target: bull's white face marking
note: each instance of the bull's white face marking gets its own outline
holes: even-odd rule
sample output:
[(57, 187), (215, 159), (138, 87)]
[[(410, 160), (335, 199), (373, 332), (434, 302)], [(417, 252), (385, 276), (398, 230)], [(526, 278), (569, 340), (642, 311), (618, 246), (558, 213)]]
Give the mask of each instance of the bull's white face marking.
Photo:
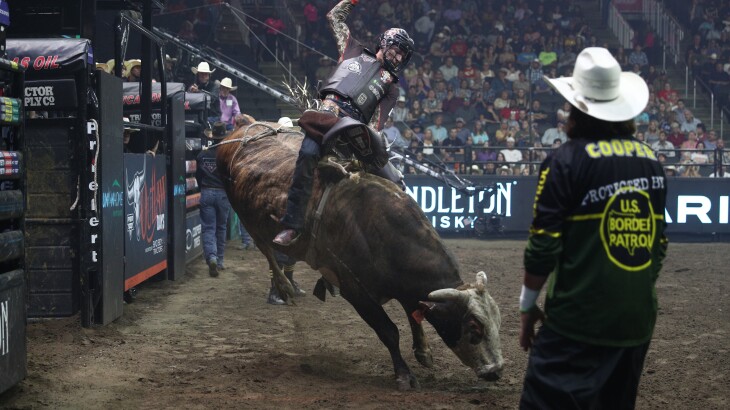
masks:
[(482, 325), (484, 334), (481, 340), (476, 345), (470, 342), (469, 328), (463, 327), (462, 336), (453, 350), (463, 363), (471, 367), (478, 375), (491, 372), (502, 368), (504, 363), (501, 351), (501, 344), (499, 334), (501, 323), (501, 318), (498, 306), (486, 290), (482, 293), (472, 288), (461, 292), (469, 292), (468, 314), (472, 315)]

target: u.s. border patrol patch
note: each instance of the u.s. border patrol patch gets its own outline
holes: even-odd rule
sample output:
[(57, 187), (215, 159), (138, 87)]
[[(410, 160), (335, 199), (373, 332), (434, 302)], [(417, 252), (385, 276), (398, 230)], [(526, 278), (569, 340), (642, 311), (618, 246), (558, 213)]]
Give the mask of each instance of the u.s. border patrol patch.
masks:
[(630, 187), (624, 187), (608, 200), (601, 220), (600, 235), (604, 248), (609, 260), (622, 269), (629, 271), (635, 271), (647, 268), (651, 263), (652, 247), (656, 233), (656, 219), (649, 195), (647, 192)]

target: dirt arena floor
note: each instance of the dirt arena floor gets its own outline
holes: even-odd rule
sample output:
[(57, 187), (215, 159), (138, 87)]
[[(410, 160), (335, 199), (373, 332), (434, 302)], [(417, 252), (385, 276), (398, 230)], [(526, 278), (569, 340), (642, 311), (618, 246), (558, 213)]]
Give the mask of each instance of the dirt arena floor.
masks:
[[(297, 306), (272, 306), (265, 303), (268, 287), (266, 262), (258, 251), (243, 251), (230, 244), (227, 256), (228, 269), (218, 278), (210, 278), (202, 260), (191, 264), (184, 280), (141, 285), (136, 302), (125, 306), (124, 317), (107, 327), (81, 329), (78, 317), (56, 320), (32, 321), (28, 327), (28, 378), (0, 396), (1, 408), (136, 409), (186, 408), (201, 409), (430, 409), (517, 408), (527, 356), (518, 346), (518, 315), (516, 306), (521, 282), (522, 241), (446, 240), (459, 259), (464, 281), (473, 281), (476, 270), (488, 271), (490, 292), (502, 309), (501, 337), (506, 364), (502, 379), (496, 382), (482, 382), (449, 351), (430, 326), (425, 326), (434, 354), (434, 369), (420, 367), (410, 352), (410, 332), (401, 308), (391, 301), (386, 308), (400, 328), (403, 353), (421, 383), (421, 391), (400, 392), (396, 389), (390, 357), (375, 335), (342, 298), (329, 298), (324, 304), (310, 294), (297, 300)], [(656, 331), (644, 368), (637, 406), (642, 409), (730, 409), (729, 299), (728, 294), (728, 244), (672, 244), (658, 287), (661, 308)], [(310, 292), (319, 275), (299, 264), (295, 277)]]

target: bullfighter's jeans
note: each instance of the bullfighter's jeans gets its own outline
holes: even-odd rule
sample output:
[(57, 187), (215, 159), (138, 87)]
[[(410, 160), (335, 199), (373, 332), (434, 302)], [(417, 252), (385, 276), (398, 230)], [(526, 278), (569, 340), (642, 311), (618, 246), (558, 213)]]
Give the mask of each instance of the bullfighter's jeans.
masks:
[(320, 144), (305, 134), (297, 159), (292, 183), (289, 190), (287, 201), (286, 214), (282, 220), (282, 224), (287, 227), (299, 231), (303, 228), (306, 209), (312, 192), (313, 178), (314, 170), (321, 156), (320, 149)]
[(216, 258), (218, 266), (222, 266), (224, 259), (224, 252), (226, 243), (227, 223), (230, 206), (225, 190), (212, 188), (201, 188), (200, 210), (200, 214), (202, 226), (202, 233), (203, 249), (206, 262)]

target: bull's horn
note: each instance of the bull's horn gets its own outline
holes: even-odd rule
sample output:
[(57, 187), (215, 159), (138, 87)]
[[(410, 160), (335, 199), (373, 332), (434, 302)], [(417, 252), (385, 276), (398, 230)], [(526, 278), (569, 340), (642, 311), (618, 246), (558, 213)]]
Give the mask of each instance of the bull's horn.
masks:
[(442, 289), (436, 290), (432, 292), (428, 296), (429, 300), (444, 302), (451, 300), (458, 302), (468, 302), (468, 295), (456, 289), (451, 288)]
[(485, 272), (481, 271), (476, 274), (476, 281), (475, 285), (478, 292), (483, 294), (486, 290), (487, 280), (487, 276)]

